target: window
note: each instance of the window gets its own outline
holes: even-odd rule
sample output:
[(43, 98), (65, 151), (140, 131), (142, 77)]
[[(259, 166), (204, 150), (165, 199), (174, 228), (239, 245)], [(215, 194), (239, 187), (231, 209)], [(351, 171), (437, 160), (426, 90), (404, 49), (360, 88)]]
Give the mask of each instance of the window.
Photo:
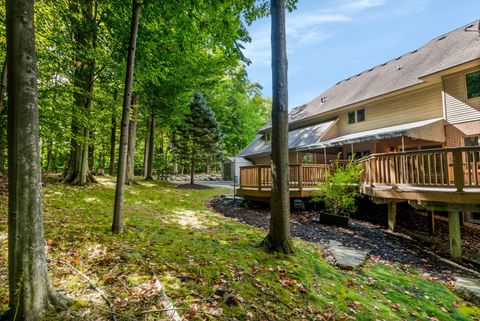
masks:
[(272, 135), (271, 133), (265, 133), (264, 138), (266, 143), (271, 143)]
[(470, 99), (480, 97), (480, 71), (470, 73), (466, 74), (466, 78), (467, 98)]
[(464, 146), (468, 147), (471, 146), (480, 146), (480, 136), (471, 136), (469, 137), (464, 137)]
[(302, 163), (305, 164), (313, 164), (315, 160), (314, 157), (315, 156), (311, 153), (305, 153), (307, 154), (303, 154), (302, 159)]
[(357, 110), (356, 115), (357, 113), (357, 122), (360, 122), (365, 121), (365, 109), (361, 109)]
[(352, 124), (356, 122), (355, 113), (354, 111), (350, 112), (348, 114), (348, 124)]
[(365, 110), (364, 108), (354, 111), (348, 112), (348, 124), (353, 124), (353, 123), (365, 121)]

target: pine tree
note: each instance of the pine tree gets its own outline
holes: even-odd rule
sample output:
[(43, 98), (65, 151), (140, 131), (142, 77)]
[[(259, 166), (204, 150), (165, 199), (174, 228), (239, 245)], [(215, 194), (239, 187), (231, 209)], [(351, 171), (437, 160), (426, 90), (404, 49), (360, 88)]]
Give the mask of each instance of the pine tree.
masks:
[(213, 112), (206, 102), (202, 94), (197, 92), (190, 104), (190, 109), (184, 120), (185, 126), (179, 129), (179, 133), (181, 137), (179, 141), (179, 149), (190, 155), (191, 167), (191, 179), (190, 183), (194, 185), (194, 172), (196, 162), (200, 160), (213, 159), (217, 159), (223, 154), (223, 134)]

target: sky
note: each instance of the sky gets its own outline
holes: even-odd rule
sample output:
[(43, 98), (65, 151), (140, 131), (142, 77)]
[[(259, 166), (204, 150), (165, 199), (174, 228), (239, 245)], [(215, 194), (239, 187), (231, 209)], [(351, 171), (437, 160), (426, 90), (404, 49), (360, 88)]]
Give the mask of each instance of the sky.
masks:
[[(289, 109), (307, 103), (341, 80), (419, 48), (430, 40), (480, 18), (480, 0), (298, 0), (297, 9), (286, 16), (289, 95)], [(252, 39), (251, 43), (244, 44), (245, 48), (244, 53), (252, 62), (247, 68), (250, 80), (259, 83), (263, 86), (263, 95), (271, 97), (271, 76), (270, 17), (255, 21), (248, 29)]]

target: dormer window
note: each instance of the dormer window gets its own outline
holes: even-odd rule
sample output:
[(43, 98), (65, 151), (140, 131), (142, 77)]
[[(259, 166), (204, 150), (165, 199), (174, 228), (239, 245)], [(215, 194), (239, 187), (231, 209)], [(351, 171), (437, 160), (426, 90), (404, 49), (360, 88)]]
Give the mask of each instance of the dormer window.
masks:
[(477, 71), (466, 74), (466, 82), (467, 98), (470, 99), (480, 97), (480, 71)]
[(271, 132), (266, 133), (264, 134), (264, 138), (266, 143), (271, 143), (272, 136)]
[(348, 112), (347, 119), (348, 117), (348, 124), (352, 124), (365, 121), (366, 116), (365, 115), (365, 110), (364, 108), (354, 111)]

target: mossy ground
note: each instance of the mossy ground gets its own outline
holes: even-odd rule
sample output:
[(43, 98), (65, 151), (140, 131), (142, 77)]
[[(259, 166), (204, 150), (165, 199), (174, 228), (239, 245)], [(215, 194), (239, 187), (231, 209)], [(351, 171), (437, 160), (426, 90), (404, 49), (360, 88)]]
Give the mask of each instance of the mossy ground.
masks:
[[(74, 300), (67, 310), (46, 316), (50, 320), (108, 320), (110, 310), (99, 294), (88, 286), (82, 277), (62, 262), (66, 261), (84, 273), (112, 299), (119, 320), (158, 320), (167, 319), (165, 312), (152, 312), (164, 309), (160, 302), (154, 280), (159, 279), (180, 315), (186, 319), (211, 320), (464, 320), (473, 320), (480, 315), (480, 308), (462, 302), (446, 285), (423, 278), (419, 272), (394, 265), (387, 265), (371, 261), (358, 271), (346, 272), (337, 270), (326, 261), (317, 245), (298, 240), (294, 241), (296, 252), (290, 257), (266, 253), (257, 246), (265, 235), (265, 231), (242, 224), (213, 212), (206, 205), (208, 198), (226, 191), (220, 189), (198, 190), (179, 189), (168, 183), (140, 181), (140, 185), (126, 187), (125, 220), (125, 232), (121, 235), (112, 235), (110, 231), (115, 183), (109, 179), (101, 179), (100, 184), (83, 187), (71, 187), (58, 184), (48, 184), (44, 189), (45, 226), (50, 269), (56, 287), (63, 293)], [(5, 241), (0, 246), (0, 312), (7, 308), (7, 245)], [(0, 197), (0, 239), (6, 236), (7, 199)], [(218, 287), (226, 288), (226, 296), (214, 294)]]

